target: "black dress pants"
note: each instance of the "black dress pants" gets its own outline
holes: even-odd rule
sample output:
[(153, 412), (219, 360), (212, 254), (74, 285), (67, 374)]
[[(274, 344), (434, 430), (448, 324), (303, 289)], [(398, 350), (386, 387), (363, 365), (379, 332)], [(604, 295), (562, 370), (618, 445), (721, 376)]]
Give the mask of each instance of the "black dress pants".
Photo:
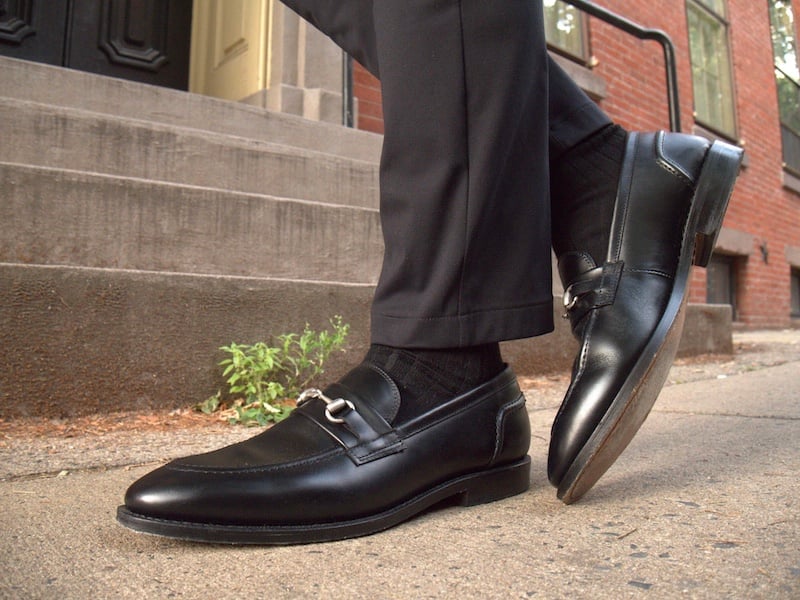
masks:
[(282, 0), (322, 31), (381, 80), (385, 131), (380, 170), (380, 211), (386, 251), (371, 313), (372, 342), (414, 348), (448, 348), (534, 336), (553, 330), (550, 245), (549, 154), (559, 154), (610, 121), (546, 55), (541, 0)]

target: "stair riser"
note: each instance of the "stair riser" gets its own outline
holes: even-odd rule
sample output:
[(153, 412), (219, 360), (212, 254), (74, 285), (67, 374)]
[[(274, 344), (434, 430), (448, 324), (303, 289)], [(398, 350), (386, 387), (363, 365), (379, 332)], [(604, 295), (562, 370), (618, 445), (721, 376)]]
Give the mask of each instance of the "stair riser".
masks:
[(329, 327), (328, 318), (339, 313), (351, 327), (347, 352), (332, 356), (325, 380), (330, 382), (360, 361), (368, 338), (368, 309), (373, 287), (253, 279), (0, 264), (0, 418), (31, 416), (43, 418), (189, 406), (212, 395), (224, 385), (217, 363), (225, 357), (218, 347), (232, 343), (254, 343), (282, 333), (301, 331), (306, 323), (318, 331)]
[(0, 166), (0, 189), (4, 190), (0, 210), (0, 262), (15, 262), (285, 278), (364, 283), (376, 282), (383, 250), (378, 211), (319, 204), (133, 180), (4, 164)]

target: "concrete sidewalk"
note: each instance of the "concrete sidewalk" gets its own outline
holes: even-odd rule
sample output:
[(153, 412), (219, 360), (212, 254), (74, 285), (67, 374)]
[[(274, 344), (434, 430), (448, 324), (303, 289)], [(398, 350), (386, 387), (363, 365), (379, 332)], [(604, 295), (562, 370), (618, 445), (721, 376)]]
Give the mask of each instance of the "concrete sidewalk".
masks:
[(529, 493), (489, 505), (435, 510), (382, 534), (337, 543), (280, 548), (206, 546), (137, 535), (116, 525), (113, 515), (126, 487), (162, 459), (208, 449), (252, 435), (252, 430), (214, 428), (166, 433), (143, 431), (60, 439), (14, 437), (0, 432), (0, 598), (225, 598), (261, 597), (420, 598), (424, 597), (559, 598), (800, 598), (800, 332), (745, 333), (736, 336), (736, 357), (694, 360), (677, 365), (651, 416), (628, 450), (589, 494), (577, 504), (567, 507), (558, 501), (545, 476), (549, 428), (568, 379), (526, 380), (532, 428), (533, 483)]

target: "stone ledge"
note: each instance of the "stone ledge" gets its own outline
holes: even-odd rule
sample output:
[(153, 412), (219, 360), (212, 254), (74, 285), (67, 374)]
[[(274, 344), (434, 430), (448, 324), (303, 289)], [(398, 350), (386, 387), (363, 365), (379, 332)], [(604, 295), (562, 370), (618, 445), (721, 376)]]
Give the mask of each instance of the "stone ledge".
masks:
[[(361, 360), (369, 342), (369, 308), (373, 286), (241, 277), (210, 276), (37, 265), (0, 264), (0, 418), (31, 416), (44, 418), (65, 417), (124, 410), (168, 409), (190, 405), (207, 397), (223, 386), (216, 363), (223, 358), (218, 348), (231, 342), (252, 343), (278, 333), (301, 330), (307, 321), (313, 328), (324, 328), (331, 316), (339, 314), (352, 326), (347, 351), (332, 358), (325, 378), (332, 381)], [(532, 375), (569, 371), (577, 347), (566, 322), (558, 317), (554, 334), (534, 339), (504, 343), (504, 356), (520, 375)], [(732, 353), (730, 307), (690, 304), (679, 354)]]

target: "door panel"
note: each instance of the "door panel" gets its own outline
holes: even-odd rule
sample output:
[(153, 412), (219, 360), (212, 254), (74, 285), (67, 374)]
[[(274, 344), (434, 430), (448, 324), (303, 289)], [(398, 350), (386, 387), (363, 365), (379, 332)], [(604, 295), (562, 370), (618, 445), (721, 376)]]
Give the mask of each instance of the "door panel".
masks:
[(51, 0), (46, 2), (41, 0), (0, 0), (0, 55), (21, 59), (60, 65), (62, 64), (66, 30), (68, 0)]
[(188, 69), (192, 6), (191, 0), (77, 0), (74, 5), (65, 65), (76, 69), (185, 90), (188, 86)]
[(192, 0), (0, 0), (0, 54), (174, 88), (187, 89), (192, 11)]

